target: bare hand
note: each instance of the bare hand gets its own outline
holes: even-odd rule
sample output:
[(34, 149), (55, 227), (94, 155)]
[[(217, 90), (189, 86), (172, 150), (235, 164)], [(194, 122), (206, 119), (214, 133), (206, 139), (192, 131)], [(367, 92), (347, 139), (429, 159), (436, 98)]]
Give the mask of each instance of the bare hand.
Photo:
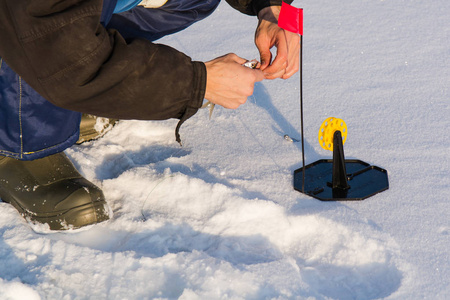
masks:
[(247, 98), (254, 93), (253, 92), (255, 82), (264, 80), (264, 76), (261, 70), (257, 69), (252, 69), (242, 66), (247, 60), (240, 57), (234, 54), (227, 54), (227, 55), (220, 57), (205, 63), (207, 70), (207, 80), (205, 98), (211, 102), (227, 108), (235, 109), (246, 102)]
[[(278, 27), (277, 22), (281, 6), (271, 6), (263, 9), (258, 13), (259, 23), (255, 35), (255, 43), (260, 52), (261, 60), (261, 69), (264, 73), (266, 79), (270, 79), (281, 78), (286, 79), (290, 77), (299, 70), (299, 62), (300, 40), (298, 34), (290, 32)], [(275, 58), (272, 62), (272, 55), (270, 50), (273, 46), (277, 46), (277, 53)]]

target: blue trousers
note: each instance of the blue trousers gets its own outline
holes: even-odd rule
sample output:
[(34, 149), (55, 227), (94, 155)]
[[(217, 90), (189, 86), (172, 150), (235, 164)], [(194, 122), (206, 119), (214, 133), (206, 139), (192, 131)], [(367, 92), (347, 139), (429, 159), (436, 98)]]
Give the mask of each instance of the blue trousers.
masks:
[[(44, 157), (64, 150), (74, 144), (78, 139), (81, 113), (67, 110), (53, 105), (35, 91), (0, 58), (0, 155), (13, 157), (22, 160), (31, 160)], [(170, 0), (160, 8), (150, 9), (138, 6), (128, 11), (118, 14), (113, 14), (117, 0), (105, 0), (103, 4), (103, 10), (100, 22), (106, 27), (116, 29), (127, 39), (139, 37), (153, 41), (162, 37), (182, 30), (211, 14), (219, 4), (220, 0)]]

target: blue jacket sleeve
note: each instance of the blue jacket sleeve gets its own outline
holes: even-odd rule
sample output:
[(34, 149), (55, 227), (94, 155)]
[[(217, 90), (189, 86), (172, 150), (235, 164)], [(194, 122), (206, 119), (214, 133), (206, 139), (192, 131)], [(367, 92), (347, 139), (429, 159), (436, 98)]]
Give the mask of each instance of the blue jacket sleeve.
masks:
[(140, 6), (138, 6), (128, 11), (112, 15), (107, 27), (117, 29), (125, 39), (140, 38), (144, 38), (151, 41), (157, 40), (163, 36), (183, 30), (194, 23), (210, 15), (216, 8), (221, 0), (193, 0), (189, 1), (171, 0), (161, 7), (156, 9), (150, 9)]

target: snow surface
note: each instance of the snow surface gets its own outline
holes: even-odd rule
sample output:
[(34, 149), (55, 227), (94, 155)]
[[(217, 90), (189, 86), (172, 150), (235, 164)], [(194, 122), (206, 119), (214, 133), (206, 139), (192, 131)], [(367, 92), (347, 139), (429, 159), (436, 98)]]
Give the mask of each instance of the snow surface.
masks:
[[(102, 188), (114, 212), (114, 219), (81, 231), (45, 234), (34, 231), (9, 204), (0, 202), (0, 299), (397, 299), (450, 299), (450, 206), (450, 141), (448, 137), (450, 108), (450, 1), (363, 0), (331, 1), (295, 0), (294, 5), (304, 8), (303, 80), (306, 164), (332, 155), (317, 143), (317, 132), (323, 120), (332, 116), (344, 119), (349, 129), (345, 150), (346, 157), (360, 159), (389, 170), (390, 189), (361, 202), (322, 202), (292, 190), (292, 172), (301, 167), (301, 145), (283, 140), (284, 134), (300, 139), (299, 74), (288, 80), (265, 81), (256, 85), (255, 91), (246, 104), (234, 111), (216, 107), (211, 121), (207, 111), (203, 109), (180, 129), (185, 146), (181, 147), (174, 140), (175, 120), (156, 122), (122, 121), (102, 139), (66, 151), (84, 176)], [(199, 60), (208, 60), (229, 52), (251, 59), (259, 57), (252, 40), (257, 19), (237, 13), (224, 2), (212, 16), (181, 33), (160, 40)]]

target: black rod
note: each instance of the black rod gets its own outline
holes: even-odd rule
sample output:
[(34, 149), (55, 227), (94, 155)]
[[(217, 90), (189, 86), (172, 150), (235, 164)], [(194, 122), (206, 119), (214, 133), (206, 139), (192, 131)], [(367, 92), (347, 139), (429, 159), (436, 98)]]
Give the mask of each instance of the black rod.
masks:
[(303, 39), (303, 35), (300, 35), (300, 62), (299, 60), (300, 68), (300, 108), (301, 128), (301, 134), (302, 154), (302, 191), (304, 194), (305, 182), (305, 165), (304, 144), (304, 139), (303, 118), (303, 106), (302, 77), (302, 59)]

